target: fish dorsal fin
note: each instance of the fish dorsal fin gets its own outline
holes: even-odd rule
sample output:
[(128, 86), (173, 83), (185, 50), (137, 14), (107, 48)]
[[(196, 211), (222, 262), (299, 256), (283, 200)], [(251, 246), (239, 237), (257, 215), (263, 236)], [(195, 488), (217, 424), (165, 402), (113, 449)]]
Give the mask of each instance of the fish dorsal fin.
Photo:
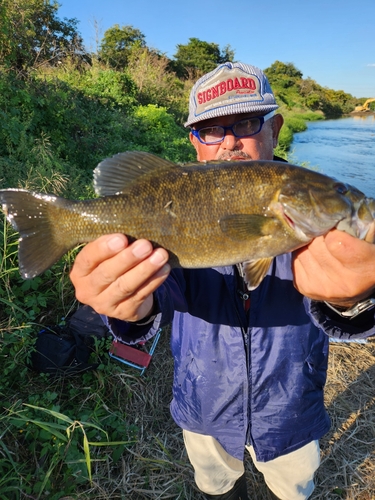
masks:
[(257, 238), (266, 236), (273, 233), (275, 230), (275, 226), (279, 225), (277, 219), (258, 214), (230, 214), (232, 215), (227, 215), (221, 218), (219, 222), (221, 230), (226, 236), (235, 241), (248, 241)]
[(244, 280), (246, 284), (249, 291), (251, 291), (258, 287), (266, 275), (274, 257), (265, 258), (244, 262), (242, 265), (244, 276)]
[(123, 191), (133, 182), (149, 172), (173, 167), (177, 168), (177, 165), (150, 153), (139, 151), (130, 151), (117, 154), (100, 162), (94, 171), (94, 188), (97, 195), (101, 196), (105, 196), (117, 194)]

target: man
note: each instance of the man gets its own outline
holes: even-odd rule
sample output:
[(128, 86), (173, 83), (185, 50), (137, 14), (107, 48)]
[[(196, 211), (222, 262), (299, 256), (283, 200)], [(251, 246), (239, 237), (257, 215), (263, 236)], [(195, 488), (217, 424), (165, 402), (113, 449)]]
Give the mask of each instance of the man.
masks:
[[(245, 447), (249, 451), (255, 465), (263, 474), (272, 499), (297, 500), (309, 498), (314, 488), (313, 476), (319, 464), (319, 439), (329, 428), (329, 419), (324, 409), (323, 392), (327, 368), (328, 334), (340, 337), (366, 337), (375, 333), (372, 303), (366, 301), (375, 288), (375, 246), (335, 230), (293, 253), (277, 257), (260, 286), (250, 293), (246, 290), (241, 274), (241, 265), (212, 269), (170, 269), (165, 249), (153, 249), (150, 242), (141, 239), (130, 244), (124, 235), (105, 236), (87, 245), (78, 256), (71, 274), (78, 300), (91, 306), (104, 316), (114, 335), (129, 342), (150, 338), (160, 326), (172, 323), (171, 345), (175, 368), (171, 414), (182, 428), (189, 458), (195, 470), (196, 483), (207, 499), (246, 500), (247, 496), (243, 462)], [(258, 68), (240, 63), (226, 63), (200, 78), (192, 89), (187, 126), (191, 127), (190, 138), (197, 152), (198, 160), (272, 160), (283, 120), (282, 116), (274, 113), (278, 106), (265, 75)], [(343, 317), (342, 312), (363, 300), (366, 311), (351, 320)]]

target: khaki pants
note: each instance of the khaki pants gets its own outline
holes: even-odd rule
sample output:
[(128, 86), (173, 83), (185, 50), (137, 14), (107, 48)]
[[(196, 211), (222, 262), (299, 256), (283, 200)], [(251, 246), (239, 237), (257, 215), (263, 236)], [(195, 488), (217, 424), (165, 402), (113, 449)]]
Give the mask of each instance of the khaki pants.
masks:
[[(246, 447), (256, 468), (264, 475), (265, 482), (274, 494), (282, 500), (305, 500), (312, 494), (314, 487), (313, 477), (320, 463), (320, 451), (318, 441), (313, 441), (300, 449), (267, 462), (257, 462), (252, 446)], [(214, 437), (198, 434), (184, 430), (183, 435), (189, 459), (195, 470), (195, 480), (199, 489), (205, 493), (212, 495), (217, 495), (225, 493), (232, 489), (235, 482), (244, 472), (244, 466), (243, 462), (229, 455)]]

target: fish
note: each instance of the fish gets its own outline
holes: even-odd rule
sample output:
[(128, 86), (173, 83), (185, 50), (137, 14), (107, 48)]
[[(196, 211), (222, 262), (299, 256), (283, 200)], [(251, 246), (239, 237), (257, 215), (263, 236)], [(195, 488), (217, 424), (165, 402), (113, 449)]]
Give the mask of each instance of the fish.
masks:
[(98, 197), (86, 200), (69, 200), (58, 196), (19, 189), (0, 189), (0, 202), (8, 220), (19, 234), (18, 256), (20, 273), (26, 280), (42, 273), (54, 264), (67, 252), (80, 244), (89, 242), (104, 234), (123, 233), (132, 241), (143, 238), (151, 241), (154, 248), (163, 247), (168, 251), (170, 267), (197, 268), (218, 267), (242, 263), (246, 282), (250, 291), (260, 285), (275, 256), (293, 251), (308, 244), (312, 239), (335, 228), (342, 230), (360, 239), (365, 239), (375, 215), (375, 201), (354, 187), (315, 171), (280, 161), (217, 161), (177, 164), (147, 152), (127, 151), (103, 160), (94, 170), (94, 188)]

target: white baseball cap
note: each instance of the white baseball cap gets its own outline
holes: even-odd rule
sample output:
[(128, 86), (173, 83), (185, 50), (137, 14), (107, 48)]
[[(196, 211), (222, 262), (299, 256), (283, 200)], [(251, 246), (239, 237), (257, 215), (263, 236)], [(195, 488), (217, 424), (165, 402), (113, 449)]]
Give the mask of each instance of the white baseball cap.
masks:
[(207, 119), (241, 113), (251, 113), (256, 112), (262, 115), (279, 108), (267, 78), (263, 71), (256, 67), (242, 63), (235, 63), (227, 62), (220, 65), (214, 70), (202, 76), (195, 84), (190, 92), (189, 114), (185, 127)]

